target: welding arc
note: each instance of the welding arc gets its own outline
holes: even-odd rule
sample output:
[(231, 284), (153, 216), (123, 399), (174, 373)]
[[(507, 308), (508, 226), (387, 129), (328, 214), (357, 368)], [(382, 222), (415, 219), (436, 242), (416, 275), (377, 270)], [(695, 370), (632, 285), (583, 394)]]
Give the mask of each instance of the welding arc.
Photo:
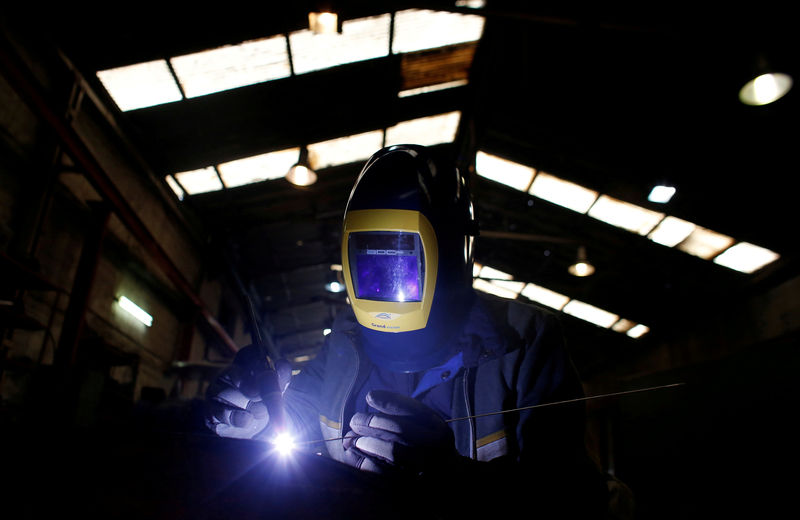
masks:
[[(596, 399), (626, 395), (681, 386), (686, 383), (674, 383), (670, 384), (617, 392), (552, 402), (542, 403), (534, 405), (479, 414), (455, 418), (446, 420), (447, 423), (470, 419), (534, 409), (539, 408), (559, 405), (586, 401)], [(297, 445), (305, 445), (339, 440), (343, 440), (344, 436), (326, 439), (320, 439), (294, 443)]]

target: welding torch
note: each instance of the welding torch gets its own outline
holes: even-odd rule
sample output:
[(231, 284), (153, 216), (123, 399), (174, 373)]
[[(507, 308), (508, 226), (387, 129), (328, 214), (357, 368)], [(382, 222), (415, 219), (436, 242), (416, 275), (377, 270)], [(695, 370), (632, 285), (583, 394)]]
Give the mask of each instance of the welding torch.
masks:
[(252, 297), (244, 285), (239, 275), (233, 267), (233, 263), (229, 257), (228, 265), (230, 274), (237, 286), (247, 308), (249, 316), (251, 343), (258, 353), (258, 363), (253, 369), (253, 375), (257, 377), (259, 382), (259, 392), (269, 415), (270, 429), (273, 433), (273, 437), (281, 435), (286, 433), (286, 414), (282, 395), (284, 389), (281, 381), (280, 374), (286, 371), (291, 375), (291, 368), (287, 360), (279, 358), (277, 350), (269, 337), (265, 337), (262, 333), (261, 324)]

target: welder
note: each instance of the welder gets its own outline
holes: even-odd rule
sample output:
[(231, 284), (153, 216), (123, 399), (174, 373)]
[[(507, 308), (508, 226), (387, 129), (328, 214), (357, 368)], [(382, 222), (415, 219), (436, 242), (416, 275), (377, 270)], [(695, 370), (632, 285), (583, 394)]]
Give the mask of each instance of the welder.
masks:
[[(341, 250), (343, 271), (350, 308), (338, 316), (321, 352), (284, 386), (283, 401), (288, 429), (303, 445), (360, 470), (421, 482), (421, 488), (439, 497), (436, 507), (454, 515), (527, 511), (564, 517), (603, 517), (606, 512), (606, 487), (604, 478), (588, 456), (584, 443), (585, 411), (582, 402), (502, 414), (493, 412), (582, 397), (582, 386), (566, 350), (558, 320), (553, 314), (536, 306), (476, 292), (472, 287), (473, 243), (479, 231), (467, 184), (460, 171), (419, 145), (396, 145), (379, 150), (367, 161), (353, 187), (344, 214)], [(260, 391), (260, 364), (251, 347), (240, 350), (230, 368), (208, 387), (206, 424), (220, 436), (269, 440), (274, 434)]]

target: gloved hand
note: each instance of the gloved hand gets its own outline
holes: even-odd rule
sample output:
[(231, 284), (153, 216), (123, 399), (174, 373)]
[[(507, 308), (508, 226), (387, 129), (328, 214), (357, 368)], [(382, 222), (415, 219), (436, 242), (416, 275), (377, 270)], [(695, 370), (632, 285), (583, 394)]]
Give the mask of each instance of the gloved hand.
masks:
[(277, 374), (266, 366), (265, 360), (260, 357), (259, 349), (251, 345), (240, 349), (230, 367), (220, 374), (211, 384), (206, 392), (205, 409), (205, 417), (206, 425), (219, 436), (232, 438), (247, 439), (257, 438), (266, 428), (272, 415), (273, 421), (282, 420), (280, 406), (280, 395), (285, 389), (292, 371), (283, 364), (279, 365)]
[(416, 475), (446, 469), (460, 456), (455, 449), (453, 432), (441, 417), (431, 409), (415, 399), (391, 392), (374, 390), (367, 394), (367, 402), (378, 413), (355, 413), (349, 423), (352, 431), (348, 432), (343, 442), (348, 463), (363, 470), (384, 473), (398, 470)]

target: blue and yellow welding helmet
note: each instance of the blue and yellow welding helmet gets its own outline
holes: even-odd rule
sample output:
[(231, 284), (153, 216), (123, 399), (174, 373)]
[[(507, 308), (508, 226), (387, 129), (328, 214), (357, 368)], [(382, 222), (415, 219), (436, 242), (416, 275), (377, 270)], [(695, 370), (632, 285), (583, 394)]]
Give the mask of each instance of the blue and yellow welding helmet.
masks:
[(342, 241), (343, 271), (349, 299), (362, 333), (364, 348), (374, 363), (393, 371), (412, 372), (434, 367), (446, 360), (471, 299), (472, 239), (477, 229), (465, 181), (454, 166), (442, 167), (426, 148), (416, 145), (397, 145), (380, 150), (367, 161), (352, 190), (345, 213)]

